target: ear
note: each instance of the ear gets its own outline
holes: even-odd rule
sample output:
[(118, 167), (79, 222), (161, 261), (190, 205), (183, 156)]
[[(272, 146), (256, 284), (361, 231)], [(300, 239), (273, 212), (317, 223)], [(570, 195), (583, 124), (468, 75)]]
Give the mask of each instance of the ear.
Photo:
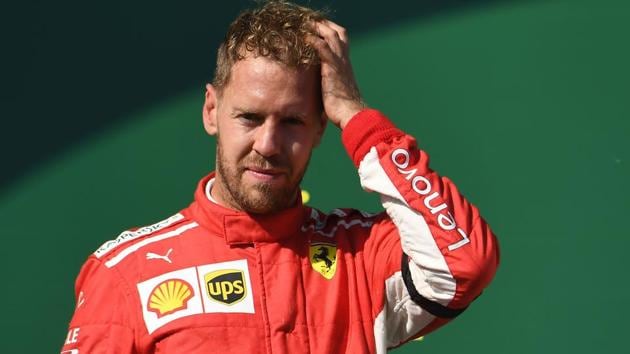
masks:
[(318, 124), (317, 133), (314, 146), (315, 147), (319, 146), (320, 143), (326, 128), (328, 121), (328, 119), (326, 115), (324, 110), (322, 110), (322, 112), (319, 118)]
[(205, 101), (202, 110), (203, 124), (206, 131), (209, 135), (217, 135), (217, 93), (215, 88), (210, 84), (206, 84)]

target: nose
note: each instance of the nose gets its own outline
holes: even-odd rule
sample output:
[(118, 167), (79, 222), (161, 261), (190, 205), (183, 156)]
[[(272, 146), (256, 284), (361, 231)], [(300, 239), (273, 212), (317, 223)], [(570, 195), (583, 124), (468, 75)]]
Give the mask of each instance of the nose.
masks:
[(279, 127), (270, 119), (266, 119), (264, 123), (258, 127), (255, 137), (253, 148), (256, 152), (262, 156), (269, 157), (277, 154), (280, 152), (282, 136)]

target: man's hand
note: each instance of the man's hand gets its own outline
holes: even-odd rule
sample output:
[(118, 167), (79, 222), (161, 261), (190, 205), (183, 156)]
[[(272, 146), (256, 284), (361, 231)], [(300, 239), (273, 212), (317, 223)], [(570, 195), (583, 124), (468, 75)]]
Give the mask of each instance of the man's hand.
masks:
[(344, 28), (330, 21), (325, 20), (313, 24), (318, 36), (312, 35), (308, 38), (309, 43), (317, 50), (321, 61), (322, 93), (325, 114), (331, 122), (342, 129), (354, 115), (365, 108), (360, 95), (353, 73), (349, 55), (348, 37)]

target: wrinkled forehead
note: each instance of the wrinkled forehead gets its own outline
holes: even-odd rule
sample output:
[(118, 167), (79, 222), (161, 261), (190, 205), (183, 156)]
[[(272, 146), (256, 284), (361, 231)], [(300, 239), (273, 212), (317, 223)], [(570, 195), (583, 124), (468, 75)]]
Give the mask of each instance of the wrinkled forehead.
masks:
[(258, 107), (262, 106), (278, 108), (285, 107), (297, 108), (313, 113), (321, 112), (321, 97), (319, 69), (314, 67), (303, 67), (293, 68), (265, 57), (250, 55), (238, 61), (232, 65), (230, 79), (224, 89), (224, 94), (228, 96), (232, 103), (237, 103), (241, 106), (251, 106)]

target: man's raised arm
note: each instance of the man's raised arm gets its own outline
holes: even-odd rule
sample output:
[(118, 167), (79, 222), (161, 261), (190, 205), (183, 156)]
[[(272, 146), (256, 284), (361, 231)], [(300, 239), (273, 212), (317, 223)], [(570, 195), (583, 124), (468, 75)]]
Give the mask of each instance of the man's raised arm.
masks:
[[(362, 188), (379, 193), (384, 207), (389, 217), (386, 222), (373, 228), (370, 238), (379, 239), (386, 233), (397, 233), (403, 251), (399, 269), (393, 276), (374, 286), (385, 286), (386, 306), (375, 319), (375, 327), (378, 351), (432, 331), (458, 315), (473, 301), (492, 280), (499, 262), (498, 244), (494, 235), (475, 207), (466, 200), (448, 178), (440, 176), (430, 169), (428, 155), (417, 147), (416, 140), (398, 129), (381, 112), (365, 108), (353, 75), (348, 53), (348, 40), (345, 29), (327, 20), (316, 25), (318, 36), (312, 36), (311, 43), (317, 50), (321, 58), (322, 92), (325, 112), (331, 122), (341, 128), (344, 145), (358, 169)], [(387, 252), (383, 248), (375, 247), (377, 252)], [(384, 341), (378, 344), (378, 338)]]

